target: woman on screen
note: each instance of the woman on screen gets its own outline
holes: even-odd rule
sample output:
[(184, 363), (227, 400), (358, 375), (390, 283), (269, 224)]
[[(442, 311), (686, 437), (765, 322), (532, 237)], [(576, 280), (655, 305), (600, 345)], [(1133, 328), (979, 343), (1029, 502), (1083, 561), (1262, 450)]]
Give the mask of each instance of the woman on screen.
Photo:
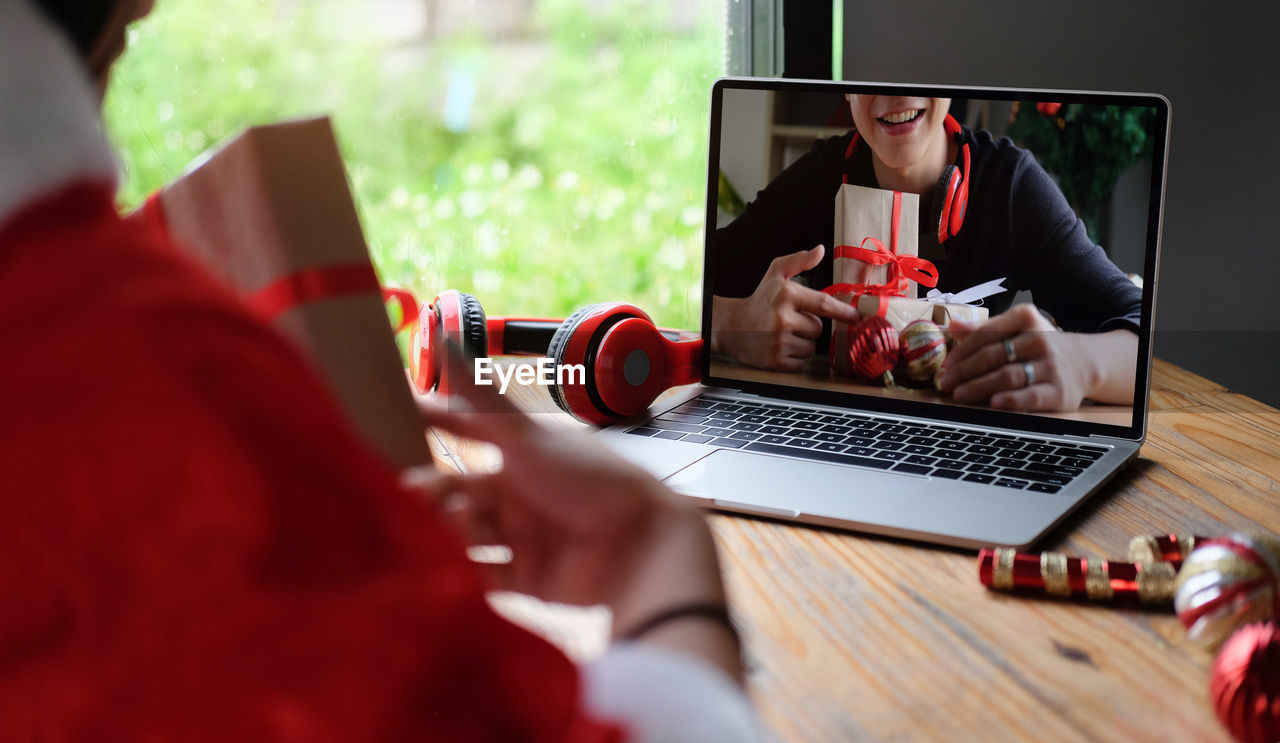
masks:
[[(1008, 410), (1072, 410), (1085, 400), (1132, 405), (1142, 293), (1092, 241), (1057, 186), (1030, 153), (992, 135), (947, 122), (950, 98), (846, 95), (860, 142), (850, 150), (855, 132), (823, 140), (769, 183), (734, 222), (714, 234), (709, 274), (713, 278), (712, 349), (755, 367), (800, 370), (822, 332), (820, 317), (849, 321), (849, 309), (817, 291), (832, 283), (833, 200), (845, 175), (849, 183), (919, 194), (921, 201), (921, 254), (932, 246), (942, 292), (955, 292), (1001, 277), (1008, 291), (984, 301), (993, 316), (983, 324), (952, 323), (957, 341), (937, 382), (956, 402), (981, 403)], [(961, 220), (947, 217), (939, 247), (939, 227), (953, 201), (945, 198), (953, 164), (961, 175), (966, 152), (969, 158), (968, 203)], [(1018, 290), (1030, 291), (1035, 304), (1011, 305)], [(803, 275), (808, 287), (790, 280)]]

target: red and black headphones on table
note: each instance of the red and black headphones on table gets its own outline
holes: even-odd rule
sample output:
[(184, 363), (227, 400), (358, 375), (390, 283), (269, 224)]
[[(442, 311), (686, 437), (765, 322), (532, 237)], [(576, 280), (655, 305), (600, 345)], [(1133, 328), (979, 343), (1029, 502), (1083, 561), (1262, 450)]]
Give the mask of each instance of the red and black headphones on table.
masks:
[[(940, 244), (957, 234), (962, 226), (967, 204), (970, 169), (970, 149), (968, 143), (964, 141), (963, 132), (959, 123), (948, 112), (944, 120), (944, 129), (948, 135), (952, 136), (962, 152), (963, 173), (955, 164), (948, 164), (944, 170), (934, 193), (933, 209), (938, 221), (938, 240)], [(851, 159), (861, 139), (860, 134), (855, 132), (845, 152), (846, 162)], [(843, 177), (843, 182), (848, 183), (847, 171)]]
[[(418, 310), (410, 355), (410, 375), (418, 392), (448, 392), (448, 381), (438, 357), (443, 351), (434, 344), (455, 342), (470, 357), (502, 355), (543, 356), (552, 359), (557, 369), (563, 365), (581, 365), (585, 371), (585, 382), (576, 384), (571, 374), (563, 384), (557, 375), (549, 390), (558, 407), (582, 421), (602, 425), (641, 413), (666, 389), (699, 381), (703, 343), (694, 333), (657, 328), (646, 313), (630, 304), (615, 302), (594, 304), (580, 309), (564, 320), (505, 317), (487, 318), (477, 298), (451, 289)], [(410, 309), (402, 292), (388, 291), (388, 295), (397, 297), (408, 316)]]

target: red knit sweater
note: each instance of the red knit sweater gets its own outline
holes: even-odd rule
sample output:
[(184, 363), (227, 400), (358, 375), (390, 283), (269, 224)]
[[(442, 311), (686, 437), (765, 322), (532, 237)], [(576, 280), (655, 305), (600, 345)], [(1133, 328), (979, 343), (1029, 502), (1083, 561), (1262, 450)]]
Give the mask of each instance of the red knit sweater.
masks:
[(30, 206), (0, 226), (0, 592), (0, 740), (12, 742), (487, 741), (617, 741), (620, 731), (582, 717), (576, 669), (553, 647), (496, 616), (484, 601), (482, 581), (452, 534), (415, 498), (397, 488), (393, 474), (351, 432), (299, 354), (145, 226), (120, 220), (106, 184), (80, 184)]

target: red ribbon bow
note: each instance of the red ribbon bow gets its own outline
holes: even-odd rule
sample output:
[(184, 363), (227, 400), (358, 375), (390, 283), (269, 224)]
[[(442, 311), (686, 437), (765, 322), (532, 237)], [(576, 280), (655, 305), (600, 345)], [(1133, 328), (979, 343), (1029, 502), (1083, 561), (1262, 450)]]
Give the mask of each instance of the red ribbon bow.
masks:
[[(937, 268), (930, 261), (915, 256), (896, 253), (896, 243), (887, 248), (881, 241), (873, 237), (866, 237), (860, 246), (842, 245), (836, 246), (835, 257), (858, 260), (871, 266), (888, 265), (887, 280), (882, 284), (854, 284), (850, 286), (867, 288), (857, 293), (869, 293), (890, 296), (904, 296), (910, 280), (927, 287), (936, 287), (938, 280)], [(865, 247), (869, 242), (873, 249)]]

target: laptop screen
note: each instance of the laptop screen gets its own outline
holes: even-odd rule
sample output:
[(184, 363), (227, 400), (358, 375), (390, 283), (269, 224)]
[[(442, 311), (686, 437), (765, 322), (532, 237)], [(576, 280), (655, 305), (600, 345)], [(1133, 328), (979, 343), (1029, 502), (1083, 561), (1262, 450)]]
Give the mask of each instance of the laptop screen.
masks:
[(703, 328), (710, 345), (703, 376), (709, 383), (795, 399), (1032, 430), (1141, 437), (1145, 423), (1153, 302), (1169, 113), (1167, 100), (1148, 95), (725, 79), (713, 87)]

